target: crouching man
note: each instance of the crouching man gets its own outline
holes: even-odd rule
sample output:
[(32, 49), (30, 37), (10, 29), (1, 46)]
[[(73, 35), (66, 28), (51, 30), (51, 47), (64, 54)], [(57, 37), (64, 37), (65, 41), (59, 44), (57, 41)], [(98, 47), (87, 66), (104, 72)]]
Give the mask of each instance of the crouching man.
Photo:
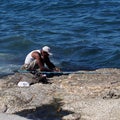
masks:
[(60, 72), (60, 69), (58, 68), (50, 61), (49, 56), (49, 55), (53, 55), (52, 54), (50, 51), (50, 47), (46, 46), (45, 45), (42, 49), (38, 50), (34, 50), (32, 51), (26, 56), (24, 64), (22, 67), (23, 68), (29, 71), (36, 71), (34, 70), (39, 69), (41, 71), (52, 72), (56, 72), (54, 71), (59, 72)]

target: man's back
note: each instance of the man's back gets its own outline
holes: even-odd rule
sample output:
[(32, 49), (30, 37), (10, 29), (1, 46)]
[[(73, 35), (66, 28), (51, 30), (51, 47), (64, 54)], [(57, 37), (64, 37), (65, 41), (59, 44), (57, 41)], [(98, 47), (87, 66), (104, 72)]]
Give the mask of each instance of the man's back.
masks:
[(32, 53), (35, 52), (41, 53), (40, 50), (34, 50), (29, 53), (28, 54), (25, 59), (25, 63), (24, 61), (25, 64), (30, 64), (30, 62), (31, 62), (35, 59), (32, 57)]

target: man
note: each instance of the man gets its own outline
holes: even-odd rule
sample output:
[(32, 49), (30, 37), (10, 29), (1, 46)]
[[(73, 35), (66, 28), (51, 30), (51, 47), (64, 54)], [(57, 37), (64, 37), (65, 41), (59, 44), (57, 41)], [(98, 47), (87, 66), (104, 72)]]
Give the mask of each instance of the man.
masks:
[[(23, 67), (27, 70), (31, 71), (31, 70), (35, 71), (33, 70), (40, 69), (40, 71), (48, 71), (46, 72), (60, 71), (59, 67), (58, 69), (51, 61), (50, 62), (49, 55), (52, 55), (52, 53), (50, 53), (50, 47), (46, 46), (45, 46), (40, 50), (34, 50), (29, 53), (26, 57), (25, 59), (25, 63)], [(45, 67), (45, 63), (46, 65), (48, 67)]]

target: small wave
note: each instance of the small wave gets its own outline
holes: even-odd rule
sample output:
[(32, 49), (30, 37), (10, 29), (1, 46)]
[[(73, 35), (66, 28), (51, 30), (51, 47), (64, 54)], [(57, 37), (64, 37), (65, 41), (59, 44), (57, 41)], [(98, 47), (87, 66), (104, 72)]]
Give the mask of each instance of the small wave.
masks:
[(16, 71), (21, 67), (18, 65), (8, 64), (10, 65), (4, 65), (0, 67), (0, 77), (11, 74), (14, 74), (14, 71)]
[(2, 38), (0, 39), (1, 45), (1, 50), (4, 49), (9, 50), (7, 51), (21, 50), (26, 50), (28, 48), (29, 50), (30, 46), (32, 46), (34, 42), (30, 40), (26, 39), (24, 38), (26, 37), (20, 36), (10, 36), (6, 38)]

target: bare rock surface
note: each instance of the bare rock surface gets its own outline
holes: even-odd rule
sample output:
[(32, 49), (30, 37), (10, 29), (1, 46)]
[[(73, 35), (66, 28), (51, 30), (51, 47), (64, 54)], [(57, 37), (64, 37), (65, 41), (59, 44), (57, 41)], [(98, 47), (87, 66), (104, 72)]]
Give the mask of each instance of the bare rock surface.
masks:
[[(119, 113), (120, 115), (120, 70), (118, 69), (114, 69), (110, 68), (112, 69), (100, 69), (93, 71), (79, 71), (81, 72), (67, 75), (55, 76), (50, 78), (49, 77), (47, 82), (45, 83), (42, 82), (36, 83), (36, 79), (35, 76), (29, 73), (15, 73), (17, 74), (7, 76), (0, 79), (0, 111), (1, 113), (10, 114), (15, 114), (24, 117), (28, 119), (37, 120), (93, 120), (119, 120), (120, 118)], [(30, 83), (34, 83), (27, 87), (18, 87), (17, 85), (19, 81), (26, 81)]]
[(31, 120), (23, 117), (21, 117), (17, 115), (10, 114), (0, 113), (0, 120)]

